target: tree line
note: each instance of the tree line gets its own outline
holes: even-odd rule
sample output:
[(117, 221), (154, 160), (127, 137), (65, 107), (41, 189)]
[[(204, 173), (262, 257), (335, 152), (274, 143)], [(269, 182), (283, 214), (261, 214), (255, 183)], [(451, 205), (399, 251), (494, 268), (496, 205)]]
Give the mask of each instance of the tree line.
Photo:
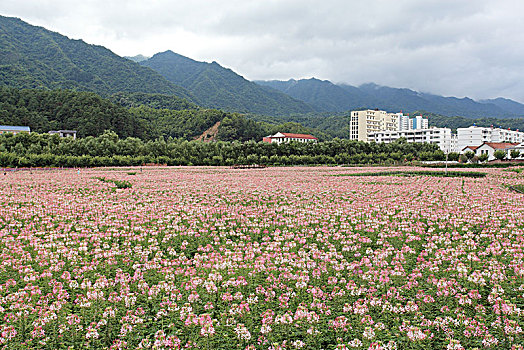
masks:
[(446, 156), (435, 144), (397, 142), (389, 144), (378, 144), (351, 140), (335, 139), (330, 141), (314, 143), (303, 143), (295, 142), (280, 145), (260, 142), (219, 141), (213, 142), (189, 141), (182, 138), (161, 138), (145, 141), (134, 137), (120, 138), (114, 131), (107, 131), (97, 137), (73, 138), (61, 138), (57, 135), (32, 133), (6, 134), (0, 135), (0, 167), (44, 167), (55, 166), (78, 167), (115, 166), (133, 166), (151, 163), (173, 165), (206, 165), (227, 166), (237, 164), (290, 165), (339, 164), (396, 164), (414, 160), (443, 160)]

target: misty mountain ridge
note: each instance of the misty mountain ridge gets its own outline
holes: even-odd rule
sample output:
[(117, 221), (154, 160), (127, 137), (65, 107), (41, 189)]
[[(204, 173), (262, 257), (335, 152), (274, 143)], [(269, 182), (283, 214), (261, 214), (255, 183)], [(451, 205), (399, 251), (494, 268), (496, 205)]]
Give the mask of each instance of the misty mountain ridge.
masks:
[(488, 117), (507, 118), (524, 117), (524, 105), (513, 100), (501, 98), (490, 100), (484, 100), (476, 101), (470, 98), (445, 97), (428, 93), (424, 93), (405, 88), (395, 88), (369, 83), (363, 84), (357, 87), (347, 84), (335, 84), (329, 81), (311, 78), (298, 80), (292, 79), (285, 81), (274, 80), (266, 81), (254, 81), (258, 84), (276, 89), (303, 101), (324, 112), (344, 112), (350, 110), (362, 108), (382, 109), (392, 112), (423, 110), (448, 116), (464, 116), (469, 118)]
[(132, 100), (121, 99), (125, 105), (135, 105), (147, 99), (154, 106), (183, 105), (181, 101), (159, 101), (159, 96), (149, 97), (136, 93), (178, 96), (205, 108), (218, 108), (227, 111), (272, 116), (286, 116), (304, 114), (324, 115), (328, 113), (346, 113), (351, 110), (362, 108), (377, 108), (393, 112), (422, 110), (447, 116), (512, 118), (524, 116), (524, 105), (515, 101), (503, 98), (475, 101), (469, 98), (444, 97), (428, 93), (422, 93), (407, 89), (393, 88), (370, 83), (356, 87), (348, 84), (335, 84), (327, 80), (307, 79), (280, 81), (276, 80), (252, 82), (215, 62), (199, 62), (171, 51), (159, 53), (150, 58), (140, 55), (127, 58), (121, 57), (102, 46), (88, 44), (81, 40), (73, 40), (44, 28), (30, 25), (17, 18), (0, 16), (0, 85), (20, 89), (65, 89), (94, 92), (105, 97), (120, 93), (134, 94)]
[(313, 112), (317, 110), (306, 103), (274, 89), (268, 89), (247, 80), (230, 69), (223, 67), (214, 61), (210, 63), (197, 61), (170, 51), (154, 54), (150, 59), (140, 62), (140, 65), (153, 69), (171, 82), (186, 89), (197, 98), (200, 104), (205, 107), (219, 108), (228, 111), (272, 115), (286, 115), (296, 113), (308, 113)]
[(150, 57), (145, 56), (141, 54), (137, 54), (139, 55), (131, 56), (124, 56), (124, 58), (126, 58), (137, 63), (140, 62), (144, 61), (150, 58)]

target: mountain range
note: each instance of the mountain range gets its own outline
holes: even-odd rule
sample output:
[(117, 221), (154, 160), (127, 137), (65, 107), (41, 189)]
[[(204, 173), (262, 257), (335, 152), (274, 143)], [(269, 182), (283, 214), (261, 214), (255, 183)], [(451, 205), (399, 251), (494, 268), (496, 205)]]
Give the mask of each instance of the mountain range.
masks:
[(313, 112), (317, 110), (306, 103), (274, 89), (269, 89), (247, 80), (229, 69), (223, 67), (216, 62), (209, 63), (197, 61), (170, 51), (155, 54), (149, 59), (139, 62), (142, 66), (151, 68), (162, 75), (169, 81), (186, 89), (197, 99), (202, 106), (222, 109), (227, 111), (271, 115), (283, 115), (293, 113), (301, 114)]
[(449, 116), (463, 116), (471, 118), (487, 117), (512, 118), (519, 116), (524, 116), (524, 105), (508, 99), (501, 98), (490, 100), (475, 101), (469, 98), (445, 97), (427, 93), (422, 93), (411, 90), (381, 86), (371, 83), (362, 85), (357, 87), (345, 84), (335, 84), (329, 81), (313, 78), (309, 79), (281, 81), (276, 80), (268, 81), (256, 81), (258, 84), (276, 89), (311, 105), (320, 111), (329, 112), (342, 112), (354, 109), (365, 108), (377, 108), (393, 112), (422, 110)]
[[(524, 104), (504, 98), (475, 101), (469, 98), (446, 97), (404, 89), (368, 84), (353, 86), (346, 84), (335, 84), (327, 80), (310, 79), (279, 81), (250, 81), (215, 62), (210, 63), (197, 61), (170, 51), (159, 53), (149, 58), (141, 55), (127, 58), (121, 57), (101, 46), (87, 44), (81, 40), (73, 40), (44, 28), (33, 26), (19, 19), (0, 16), (0, 85), (13, 88), (66, 89), (94, 92), (104, 97), (118, 95), (123, 104), (135, 106), (143, 101), (159, 107), (173, 105), (190, 107), (195, 105), (227, 111), (278, 117), (298, 115), (311, 115), (321, 118), (331, 114), (345, 114), (352, 109), (377, 108), (393, 112), (425, 111), (448, 116), (512, 118), (524, 116)], [(170, 95), (185, 99), (189, 102), (168, 100)], [(120, 94), (134, 94), (131, 101), (129, 97), (122, 98)], [(153, 99), (148, 94), (156, 94)]]
[(0, 16), (0, 86), (24, 88), (69, 89), (95, 92), (103, 96), (107, 96), (119, 92), (135, 92), (158, 93), (176, 95), (193, 101), (193, 96), (185, 89), (172, 83), (154, 71), (115, 54), (106, 48), (100, 46), (88, 44), (81, 40), (72, 40), (60, 34), (38, 27), (30, 25), (20, 19)]

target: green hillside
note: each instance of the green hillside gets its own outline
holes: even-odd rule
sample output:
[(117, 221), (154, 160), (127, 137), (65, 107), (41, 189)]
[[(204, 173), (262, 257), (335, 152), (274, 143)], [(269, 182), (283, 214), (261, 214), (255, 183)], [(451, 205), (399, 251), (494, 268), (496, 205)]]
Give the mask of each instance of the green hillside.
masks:
[[(107, 130), (113, 131), (121, 137), (137, 137), (145, 140), (175, 138), (191, 140), (199, 136), (218, 122), (221, 122), (216, 139), (228, 141), (260, 141), (262, 137), (279, 131), (288, 132), (311, 133), (323, 140), (332, 138), (327, 134), (295, 123), (281, 123), (276, 120), (270, 123), (251, 120), (242, 115), (211, 109), (202, 109), (183, 100), (163, 95), (139, 94), (116, 94), (111, 97), (114, 101), (101, 97), (95, 93), (65, 90), (16, 89), (0, 86), (0, 125), (25, 125), (30, 127), (33, 132), (46, 133), (51, 130), (69, 129), (76, 130), (78, 137), (99, 136)], [(121, 105), (127, 103), (126, 107)]]
[(168, 81), (157, 73), (132, 61), (117, 55), (102, 46), (90, 45), (81, 40), (72, 40), (60, 34), (38, 27), (27, 24), (20, 19), (0, 16), (0, 86), (23, 88), (73, 89), (88, 91), (92, 91), (104, 96), (120, 92), (139, 92), (173, 94), (187, 99), (196, 102), (191, 94), (186, 90)]
[(245, 79), (231, 70), (220, 66), (217, 62), (210, 63), (198, 62), (170, 51), (159, 53), (147, 60), (139, 63), (144, 66), (152, 68), (173, 83), (184, 87), (194, 95), (202, 106), (221, 109), (228, 111), (269, 115), (285, 115), (312, 112), (316, 110), (304, 102), (295, 99), (279, 91), (262, 87)]
[(133, 93), (119, 92), (111, 96), (110, 100), (125, 107), (130, 107), (147, 106), (156, 109), (185, 110), (191, 109), (192, 110), (200, 109), (199, 106), (185, 99), (173, 95), (157, 94), (153, 94), (138, 92)]
[(147, 138), (152, 131), (147, 124), (134, 117), (127, 109), (97, 95), (95, 93), (63, 90), (21, 90), (4, 87), (0, 87), (0, 125), (25, 125), (30, 127), (33, 132), (47, 132), (51, 130), (67, 129), (76, 130), (79, 137), (100, 135), (106, 130), (112, 130), (122, 137), (135, 136), (133, 137)]

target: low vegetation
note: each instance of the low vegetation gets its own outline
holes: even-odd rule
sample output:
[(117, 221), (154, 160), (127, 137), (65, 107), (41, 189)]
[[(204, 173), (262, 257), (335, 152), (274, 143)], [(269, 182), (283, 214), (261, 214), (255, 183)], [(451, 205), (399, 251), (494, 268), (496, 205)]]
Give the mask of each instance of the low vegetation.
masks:
[(387, 171), (367, 172), (344, 174), (338, 174), (333, 176), (409, 176), (422, 176), (445, 177), (460, 177), (481, 178), (486, 176), (486, 173), (479, 172), (457, 171), (436, 171), (414, 170), (407, 171), (399, 170), (393, 171)]
[(507, 188), (515, 192), (517, 192), (523, 194), (524, 194), (524, 185), (522, 184), (518, 184), (514, 185), (506, 185), (506, 189)]
[(122, 189), (131, 188), (132, 186), (132, 184), (128, 181), (124, 180), (120, 180), (108, 179), (104, 177), (95, 177), (95, 179), (97, 179), (105, 183), (112, 183), (115, 185), (117, 189)]

